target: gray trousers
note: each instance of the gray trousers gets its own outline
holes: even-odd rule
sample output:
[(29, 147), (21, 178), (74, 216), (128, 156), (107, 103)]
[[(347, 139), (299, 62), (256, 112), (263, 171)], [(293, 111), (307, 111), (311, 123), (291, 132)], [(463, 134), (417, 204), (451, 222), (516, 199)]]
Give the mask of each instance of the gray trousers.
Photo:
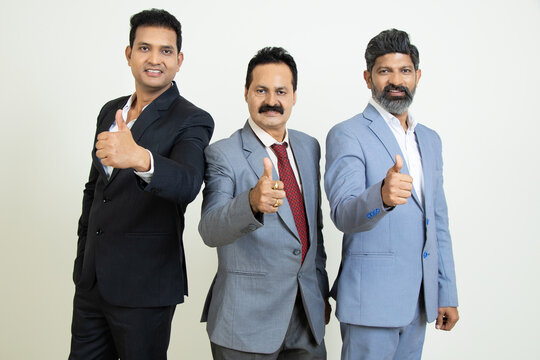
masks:
[(326, 360), (326, 350), (323, 339), (322, 344), (317, 344), (312, 334), (300, 297), (298, 297), (294, 306), (289, 326), (286, 333), (284, 340), (280, 348), (276, 352), (269, 354), (252, 353), (239, 351), (221, 346), (211, 342), (211, 348), (214, 360)]

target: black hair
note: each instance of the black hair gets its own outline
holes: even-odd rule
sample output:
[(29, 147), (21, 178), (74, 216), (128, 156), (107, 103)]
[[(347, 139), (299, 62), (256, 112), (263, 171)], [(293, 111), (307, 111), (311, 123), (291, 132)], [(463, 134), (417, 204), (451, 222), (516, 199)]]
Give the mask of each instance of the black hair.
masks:
[(389, 29), (382, 32), (370, 40), (366, 49), (365, 55), (367, 70), (371, 72), (377, 58), (389, 53), (400, 53), (409, 55), (414, 65), (415, 70), (418, 70), (419, 64), (419, 56), (418, 49), (410, 43), (409, 37), (406, 32), (395, 29)]
[(175, 17), (165, 10), (152, 8), (152, 9), (142, 11), (132, 16), (130, 20), (131, 28), (129, 36), (129, 44), (132, 49), (137, 28), (141, 26), (155, 26), (167, 28), (175, 31), (177, 38), (176, 44), (178, 52), (180, 52), (182, 43), (181, 28), (181, 24)]
[(257, 65), (261, 65), (275, 63), (283, 63), (287, 65), (290, 69), (292, 73), (292, 81), (293, 91), (296, 91), (297, 85), (297, 68), (294, 59), (286, 50), (281, 47), (265, 47), (257, 52), (257, 53), (250, 61), (248, 65), (246, 79), (245, 88), (248, 89), (252, 81), (252, 74), (253, 70)]

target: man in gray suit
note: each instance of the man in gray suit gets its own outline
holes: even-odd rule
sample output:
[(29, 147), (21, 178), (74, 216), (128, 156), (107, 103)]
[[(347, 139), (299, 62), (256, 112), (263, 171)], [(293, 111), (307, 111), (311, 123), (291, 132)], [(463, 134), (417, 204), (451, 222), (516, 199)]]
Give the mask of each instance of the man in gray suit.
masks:
[(367, 69), (364, 73), (365, 81), (373, 96), (363, 112), (331, 129), (327, 138), (325, 188), (330, 204), (332, 218), (337, 228), (344, 232), (341, 268), (332, 291), (337, 303), (337, 316), (340, 321), (343, 341), (342, 360), (367, 360), (420, 359), (427, 322), (436, 321), (436, 328), (450, 331), (458, 320), (456, 281), (446, 202), (443, 188), (441, 140), (434, 131), (418, 123), (408, 110), (421, 75), (418, 50), (410, 43), (407, 33), (393, 29), (380, 33), (370, 41), (365, 53)]
[(288, 129), (286, 125), (296, 100), (297, 71), (294, 59), (283, 48), (269, 47), (261, 50), (252, 58), (248, 66), (245, 88), (245, 99), (248, 105), (250, 117), (242, 129), (208, 147), (205, 153), (207, 164), (202, 215), (198, 230), (207, 246), (217, 247), (219, 264), (216, 276), (210, 289), (201, 321), (206, 321), (214, 359), (327, 359), (323, 338), (330, 311), (328, 301), (328, 280), (325, 268), (326, 258), (321, 230), (322, 226), (319, 165), (320, 149), (317, 140), (303, 133)]

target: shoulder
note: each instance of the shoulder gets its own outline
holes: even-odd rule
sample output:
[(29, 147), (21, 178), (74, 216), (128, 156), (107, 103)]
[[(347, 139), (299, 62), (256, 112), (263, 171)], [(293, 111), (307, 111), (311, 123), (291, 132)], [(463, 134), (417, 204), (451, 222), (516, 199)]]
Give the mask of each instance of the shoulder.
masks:
[(241, 137), (241, 130), (239, 129), (233, 133), (230, 137), (219, 140), (211, 144), (206, 148), (206, 152), (220, 152), (227, 153), (233, 149), (237, 149), (241, 148), (242, 144)]
[(289, 137), (310, 145), (312, 146), (319, 147), (319, 144), (317, 139), (303, 132), (296, 130), (292, 129), (288, 129), (289, 135)]
[(186, 119), (195, 118), (199, 121), (208, 122), (213, 125), (213, 120), (210, 114), (206, 111), (200, 108), (181, 96), (179, 94), (178, 97), (171, 105), (169, 111), (170, 114), (174, 114), (176, 116), (181, 116)]
[(100, 112), (100, 115), (103, 115), (111, 111), (116, 111), (116, 110), (124, 107), (124, 106), (127, 102), (130, 96), (123, 96), (118, 98), (111, 100), (104, 104)]
[(440, 137), (436, 131), (424, 125), (419, 123), (416, 127), (415, 131), (417, 134), (417, 136), (422, 136), (428, 141), (432, 143), (439, 148), (442, 147), (442, 142)]
[(372, 121), (365, 117), (364, 113), (360, 113), (352, 117), (333, 126), (328, 134), (345, 133), (350, 134), (365, 131), (367, 130)]

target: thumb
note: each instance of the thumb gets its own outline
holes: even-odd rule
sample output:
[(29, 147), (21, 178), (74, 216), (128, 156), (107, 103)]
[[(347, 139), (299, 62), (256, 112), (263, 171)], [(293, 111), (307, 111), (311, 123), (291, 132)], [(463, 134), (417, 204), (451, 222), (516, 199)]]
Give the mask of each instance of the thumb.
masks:
[(263, 160), (264, 170), (263, 175), (261, 176), (265, 176), (269, 178), (270, 179), (272, 179), (272, 166), (273, 168), (272, 162), (270, 159), (265, 157)]
[(390, 171), (398, 173), (400, 172), (403, 166), (403, 161), (400, 155), (396, 155), (395, 158), (395, 162), (394, 166), (390, 169)]
[(129, 130), (123, 118), (122, 113), (122, 109), (118, 109), (115, 116), (117, 127), (118, 125), (118, 131), (122, 131)]

